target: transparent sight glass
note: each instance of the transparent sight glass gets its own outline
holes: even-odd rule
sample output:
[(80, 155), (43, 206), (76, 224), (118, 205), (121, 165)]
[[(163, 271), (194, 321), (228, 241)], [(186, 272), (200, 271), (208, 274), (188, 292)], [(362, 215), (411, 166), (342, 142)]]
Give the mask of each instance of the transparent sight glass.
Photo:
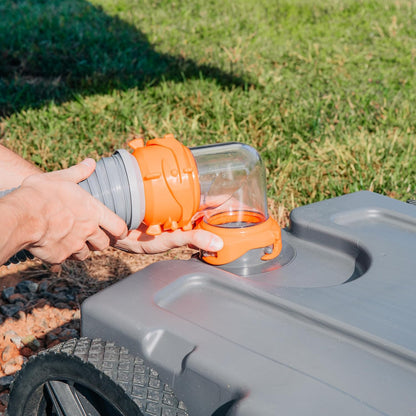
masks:
[(252, 226), (267, 220), (268, 216), (267, 207), (266, 182), (264, 165), (257, 151), (249, 145), (235, 142), (229, 143), (203, 146), (190, 149), (197, 164), (201, 195), (199, 212), (197, 218), (203, 216), (203, 220), (212, 225), (225, 228), (239, 228)]

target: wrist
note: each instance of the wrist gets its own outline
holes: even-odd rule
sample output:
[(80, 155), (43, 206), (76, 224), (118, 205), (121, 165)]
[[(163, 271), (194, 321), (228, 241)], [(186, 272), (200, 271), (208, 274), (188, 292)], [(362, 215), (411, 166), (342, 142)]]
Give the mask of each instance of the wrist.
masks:
[(12, 198), (8, 196), (0, 199), (0, 228), (2, 231), (2, 238), (0, 241), (0, 265), (4, 264), (8, 259), (26, 246), (25, 242), (24, 233), (21, 232), (19, 225), (19, 219), (20, 215), (17, 210)]
[(42, 211), (41, 205), (42, 207), (41, 201), (37, 201), (36, 195), (32, 195), (31, 189), (20, 188), (3, 198), (7, 205), (10, 213), (10, 228), (13, 233), (13, 240), (19, 245), (18, 250), (29, 247), (39, 241), (43, 235), (42, 216), (40, 215), (36, 215), (36, 212)]

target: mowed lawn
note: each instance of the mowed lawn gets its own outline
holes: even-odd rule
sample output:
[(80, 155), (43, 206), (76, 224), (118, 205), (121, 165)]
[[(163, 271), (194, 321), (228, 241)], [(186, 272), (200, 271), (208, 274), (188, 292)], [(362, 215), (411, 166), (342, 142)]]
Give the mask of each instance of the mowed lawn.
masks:
[(416, 197), (416, 75), (416, 3), (412, 1), (300, 0), (183, 0), (179, 1), (121, 0), (3, 0), (0, 4), (0, 141), (47, 170), (66, 167), (88, 156), (99, 158), (126, 144), (134, 135), (151, 139), (171, 132), (187, 146), (235, 140), (257, 147), (267, 167), (269, 196), (288, 209), (348, 192), (368, 189), (403, 200)]

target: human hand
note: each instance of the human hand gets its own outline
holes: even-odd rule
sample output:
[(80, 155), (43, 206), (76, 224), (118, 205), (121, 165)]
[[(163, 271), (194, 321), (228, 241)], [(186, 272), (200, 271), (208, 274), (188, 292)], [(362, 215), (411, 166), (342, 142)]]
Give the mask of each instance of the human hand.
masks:
[(223, 246), (222, 239), (216, 235), (204, 230), (198, 230), (184, 231), (179, 229), (174, 231), (168, 231), (156, 236), (152, 236), (145, 234), (146, 226), (142, 224), (137, 230), (131, 230), (126, 238), (117, 240), (113, 246), (128, 252), (140, 254), (153, 254), (163, 252), (173, 248), (188, 245), (207, 251), (214, 252), (219, 251)]
[(111, 237), (114, 240), (127, 237), (127, 227), (123, 220), (76, 184), (87, 178), (94, 170), (96, 165), (94, 159), (87, 159), (79, 164), (63, 170), (47, 173), (36, 174), (27, 177), (22, 183), (21, 187), (10, 195), (15, 204), (17, 210), (23, 210), (25, 215), (21, 215), (27, 223), (25, 229), (27, 234), (25, 247), (35, 256), (51, 264), (59, 264), (69, 257), (79, 260), (84, 260), (91, 250), (103, 250), (109, 246)]

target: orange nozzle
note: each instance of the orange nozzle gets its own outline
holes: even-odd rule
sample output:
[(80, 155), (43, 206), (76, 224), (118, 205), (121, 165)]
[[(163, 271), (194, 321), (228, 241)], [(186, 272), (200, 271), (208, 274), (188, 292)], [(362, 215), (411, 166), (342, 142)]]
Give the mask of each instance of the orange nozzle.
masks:
[[(270, 260), (278, 256), (282, 248), (281, 233), (280, 227), (274, 219), (270, 217), (267, 219), (260, 213), (252, 211), (232, 211), (216, 214), (209, 218), (200, 220), (196, 228), (203, 229), (215, 233), (223, 239), (224, 243), (223, 249), (211, 255), (202, 255), (203, 260), (209, 264), (218, 265), (226, 264), (235, 260), (250, 250), (269, 246), (273, 246), (272, 252), (266, 254), (261, 257), (262, 260)], [(246, 226), (242, 226), (243, 223), (251, 225)], [(232, 228), (234, 223), (237, 228)]]
[(150, 140), (144, 146), (143, 139), (134, 139), (128, 144), (134, 149), (133, 154), (139, 165), (143, 180), (146, 204), (144, 222), (148, 227), (147, 234), (156, 235), (165, 230), (174, 230), (180, 228), (187, 230), (192, 228), (191, 219), (198, 209), (200, 200), (200, 189), (196, 164), (191, 152), (188, 148), (176, 140), (171, 133), (161, 138)]

